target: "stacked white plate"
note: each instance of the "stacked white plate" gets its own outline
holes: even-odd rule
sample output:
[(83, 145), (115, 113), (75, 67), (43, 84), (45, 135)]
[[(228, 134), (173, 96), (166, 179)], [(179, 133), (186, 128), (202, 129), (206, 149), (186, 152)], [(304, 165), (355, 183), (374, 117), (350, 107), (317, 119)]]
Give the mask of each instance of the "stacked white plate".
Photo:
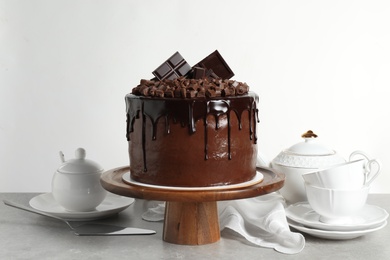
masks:
[(300, 202), (295, 204), (291, 205), (286, 208), (286, 212), (287, 220), (290, 226), (295, 229), (313, 236), (328, 239), (343, 240), (356, 238), (381, 229), (387, 225), (387, 219), (389, 215), (387, 211), (377, 206), (366, 204), (362, 210), (358, 214), (351, 218), (345, 223), (336, 225), (334, 224), (328, 224), (320, 221), (320, 215), (313, 210), (308, 202)]

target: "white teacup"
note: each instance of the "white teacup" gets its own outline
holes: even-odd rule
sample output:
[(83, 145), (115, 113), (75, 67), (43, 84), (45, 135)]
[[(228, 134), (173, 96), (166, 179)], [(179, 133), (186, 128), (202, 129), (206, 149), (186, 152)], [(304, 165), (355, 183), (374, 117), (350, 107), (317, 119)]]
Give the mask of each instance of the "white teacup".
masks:
[(369, 191), (369, 185), (358, 189), (339, 189), (337, 190), (314, 186), (307, 183), (305, 185), (308, 201), (314, 211), (316, 211), (320, 216), (320, 221), (325, 223), (342, 225), (345, 224), (350, 224), (354, 221), (354, 217), (362, 209), (366, 202)]
[[(334, 189), (358, 189), (364, 186), (369, 186), (375, 178), (379, 175), (381, 166), (379, 162), (374, 159), (370, 160), (364, 159), (359, 159), (344, 163), (335, 165), (328, 168), (316, 170), (315, 172), (312, 172), (302, 175), (306, 183), (316, 186), (325, 188)], [(351, 158), (358, 154), (357, 151), (351, 155), (350, 159)], [(362, 155), (360, 151), (358, 155)], [(377, 167), (373, 167), (374, 163)]]

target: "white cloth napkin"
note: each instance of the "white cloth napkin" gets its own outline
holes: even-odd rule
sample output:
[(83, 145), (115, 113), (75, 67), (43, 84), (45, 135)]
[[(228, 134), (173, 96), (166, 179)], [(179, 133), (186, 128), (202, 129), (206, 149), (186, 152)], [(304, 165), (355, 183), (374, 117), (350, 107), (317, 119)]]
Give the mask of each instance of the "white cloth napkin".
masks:
[[(228, 201), (221, 201), (217, 203), (218, 207), (220, 227), (221, 231), (226, 228), (233, 230), (242, 236), (248, 241), (256, 245), (263, 247), (272, 248), (279, 252), (287, 254), (296, 254), (303, 250), (305, 244), (305, 240), (302, 234), (291, 232), (288, 225), (284, 208), (284, 199), (280, 194), (276, 193), (269, 194), (253, 198)], [(164, 202), (149, 201), (146, 206), (146, 210), (142, 216), (143, 219), (149, 221), (162, 221), (164, 217), (165, 206)]]

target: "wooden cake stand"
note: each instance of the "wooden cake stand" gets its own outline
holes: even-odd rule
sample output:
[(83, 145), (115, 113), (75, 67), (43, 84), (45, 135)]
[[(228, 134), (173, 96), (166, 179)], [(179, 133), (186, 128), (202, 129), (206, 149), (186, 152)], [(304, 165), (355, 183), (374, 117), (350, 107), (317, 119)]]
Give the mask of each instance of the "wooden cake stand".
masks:
[(124, 182), (122, 177), (129, 172), (129, 167), (120, 167), (102, 173), (101, 180), (102, 186), (107, 190), (113, 193), (124, 196), (148, 200), (153, 200), (166, 201), (163, 231), (163, 240), (171, 243), (185, 245), (199, 245), (213, 243), (220, 239), (219, 218), (218, 219), (217, 201), (224, 200), (230, 200), (254, 197), (270, 193), (279, 190), (284, 184), (284, 174), (278, 173), (269, 168), (258, 167), (258, 169), (263, 175), (263, 180), (246, 186), (224, 187), (218, 187), (215, 189), (195, 189), (171, 188), (167, 187), (161, 188), (157, 186), (145, 186)]

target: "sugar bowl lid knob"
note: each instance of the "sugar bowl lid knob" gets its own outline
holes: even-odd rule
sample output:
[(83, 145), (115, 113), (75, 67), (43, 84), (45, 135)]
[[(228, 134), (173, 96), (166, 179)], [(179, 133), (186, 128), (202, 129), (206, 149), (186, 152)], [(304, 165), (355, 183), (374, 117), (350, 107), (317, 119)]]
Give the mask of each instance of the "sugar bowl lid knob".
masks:
[(75, 150), (75, 158), (78, 159), (85, 159), (86, 155), (86, 153), (85, 149), (81, 148), (79, 148)]

